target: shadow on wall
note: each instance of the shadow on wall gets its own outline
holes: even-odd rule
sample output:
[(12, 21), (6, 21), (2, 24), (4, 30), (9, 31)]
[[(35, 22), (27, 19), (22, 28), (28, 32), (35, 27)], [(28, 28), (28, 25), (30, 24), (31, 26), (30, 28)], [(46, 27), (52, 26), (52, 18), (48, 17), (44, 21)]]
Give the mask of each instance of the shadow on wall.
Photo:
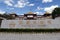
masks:
[(0, 19), (0, 26), (1, 28), (2, 19)]

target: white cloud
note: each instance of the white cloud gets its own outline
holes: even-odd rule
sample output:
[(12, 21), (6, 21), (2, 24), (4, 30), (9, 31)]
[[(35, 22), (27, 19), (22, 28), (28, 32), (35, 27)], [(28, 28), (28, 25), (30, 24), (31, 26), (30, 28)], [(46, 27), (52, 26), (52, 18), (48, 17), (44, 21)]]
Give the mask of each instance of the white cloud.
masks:
[(13, 1), (14, 0), (5, 0), (4, 3), (9, 6), (13, 6), (13, 3), (12, 5)]
[(9, 10), (13, 10), (15, 8), (6, 8)]
[(1, 10), (0, 9), (0, 14), (4, 14), (6, 12)]
[(34, 4), (28, 4), (28, 6), (34, 6)]
[(17, 0), (17, 1), (16, 5), (13, 0), (4, 0), (4, 2), (6, 5), (15, 7), (22, 8), (26, 6), (33, 6), (35, 5), (31, 3), (30, 5), (28, 0)]
[(44, 15), (43, 14), (42, 12), (34, 12), (34, 14), (40, 15)]
[(42, 0), (42, 3), (52, 2), (54, 0)]
[(51, 5), (53, 6), (44, 8), (44, 11), (51, 13), (52, 13), (53, 10), (57, 7), (59, 6), (57, 5)]
[(39, 10), (41, 10), (44, 9), (38, 6), (37, 9)]
[(25, 15), (23, 14), (18, 14), (21, 15)]
[(13, 6), (15, 7), (22, 8), (26, 6), (29, 2), (25, 0), (21, 0), (17, 1), (17, 4)]

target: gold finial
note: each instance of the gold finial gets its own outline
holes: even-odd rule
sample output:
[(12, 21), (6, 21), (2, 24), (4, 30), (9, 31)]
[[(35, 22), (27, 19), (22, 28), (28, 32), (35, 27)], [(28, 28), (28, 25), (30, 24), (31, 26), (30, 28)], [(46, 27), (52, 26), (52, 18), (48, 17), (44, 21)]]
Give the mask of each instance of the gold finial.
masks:
[(32, 12), (28, 12), (28, 14), (34, 14)]

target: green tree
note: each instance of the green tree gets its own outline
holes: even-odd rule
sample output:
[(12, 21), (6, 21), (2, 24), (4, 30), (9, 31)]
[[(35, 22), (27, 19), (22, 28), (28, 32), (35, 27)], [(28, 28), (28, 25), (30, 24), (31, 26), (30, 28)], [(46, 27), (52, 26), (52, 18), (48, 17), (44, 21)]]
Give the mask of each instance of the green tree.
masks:
[(55, 8), (52, 13), (52, 17), (54, 20), (56, 16), (60, 16), (60, 7), (56, 8)]

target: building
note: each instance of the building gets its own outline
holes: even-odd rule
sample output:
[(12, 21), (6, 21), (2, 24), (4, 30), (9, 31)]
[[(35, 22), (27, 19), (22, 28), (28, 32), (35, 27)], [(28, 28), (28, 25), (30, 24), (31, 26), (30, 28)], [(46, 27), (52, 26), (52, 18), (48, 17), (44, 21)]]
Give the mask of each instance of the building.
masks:
[[(17, 15), (16, 13), (12, 13), (8, 15), (6, 14), (5, 16), (3, 15), (0, 16), (0, 19), (1, 19), (1, 17), (9, 20), (40, 20), (40, 19), (51, 19), (52, 17), (51, 14), (38, 15), (33, 13), (33, 12), (29, 12), (24, 14), (24, 15)], [(6, 15), (7, 15), (7, 16)], [(5, 16), (6, 16), (6, 17)]]
[(51, 18), (51, 14), (50, 14), (38, 15), (31, 12), (29, 12), (23, 15), (11, 14), (9, 15), (12, 16), (12, 19), (15, 19), (18, 20), (16, 19), (21, 20), (37, 20), (47, 18), (49, 18), (47, 17)]
[(32, 19), (35, 20), (37, 19), (37, 14), (35, 14), (31, 12), (30, 12), (26, 14), (24, 14), (24, 19), (27, 20), (27, 19), (30, 20)]

